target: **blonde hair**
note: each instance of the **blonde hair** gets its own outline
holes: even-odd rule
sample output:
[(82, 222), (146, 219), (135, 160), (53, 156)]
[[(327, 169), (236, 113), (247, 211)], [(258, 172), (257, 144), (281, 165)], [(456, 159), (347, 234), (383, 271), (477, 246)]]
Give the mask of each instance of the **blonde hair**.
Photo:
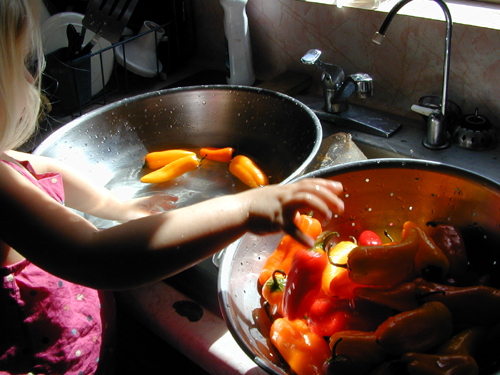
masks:
[[(41, 75), (44, 62), (38, 19), (40, 7), (40, 3), (35, 0), (0, 0), (0, 152), (18, 147), (28, 140), (36, 129), (38, 115), (41, 107), (40, 90)], [(34, 83), (28, 82), (26, 75), (26, 68), (33, 74)]]

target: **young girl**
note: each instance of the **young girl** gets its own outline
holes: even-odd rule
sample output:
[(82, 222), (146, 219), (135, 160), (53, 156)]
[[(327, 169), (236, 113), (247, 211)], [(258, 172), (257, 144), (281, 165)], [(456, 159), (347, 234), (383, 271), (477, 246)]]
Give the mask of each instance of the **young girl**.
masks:
[[(106, 350), (113, 324), (113, 303), (104, 290), (132, 288), (164, 279), (193, 265), (233, 242), (247, 231), (263, 234), (283, 230), (309, 246), (312, 240), (300, 232), (294, 224), (296, 213), (313, 211), (320, 220), (329, 221), (333, 212), (343, 212), (343, 203), (337, 196), (342, 190), (340, 183), (319, 179), (303, 180), (297, 183), (249, 190), (239, 194), (223, 196), (184, 208), (168, 210), (175, 206), (175, 198), (165, 194), (123, 202), (103, 188), (92, 185), (57, 161), (11, 150), (21, 145), (33, 133), (40, 106), (39, 92), (41, 67), (43, 63), (35, 0), (0, 0), (0, 274), (0, 373), (94, 374), (106, 367)], [(108, 219), (117, 220), (124, 223), (101, 231), (67, 207)]]

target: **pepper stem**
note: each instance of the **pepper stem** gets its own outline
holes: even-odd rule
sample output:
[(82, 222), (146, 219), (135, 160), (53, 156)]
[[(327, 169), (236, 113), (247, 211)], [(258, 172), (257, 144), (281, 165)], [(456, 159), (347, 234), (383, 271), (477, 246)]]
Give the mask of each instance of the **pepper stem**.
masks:
[(395, 242), (386, 229), (385, 231), (384, 229), (384, 233), (387, 238), (389, 238), (389, 239), (391, 242)]
[(337, 267), (342, 267), (340, 268), (348, 269), (348, 267), (347, 263), (342, 264), (336, 263), (330, 263), (333, 265)]

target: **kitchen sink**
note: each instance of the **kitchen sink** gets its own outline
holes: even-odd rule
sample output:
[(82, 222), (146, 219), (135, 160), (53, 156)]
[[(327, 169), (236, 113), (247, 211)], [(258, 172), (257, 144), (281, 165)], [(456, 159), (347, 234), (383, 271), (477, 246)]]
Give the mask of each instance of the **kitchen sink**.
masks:
[(400, 153), (369, 144), (357, 141), (359, 142), (355, 142), (358, 147), (361, 151), (368, 159), (391, 158), (404, 158), (409, 156)]

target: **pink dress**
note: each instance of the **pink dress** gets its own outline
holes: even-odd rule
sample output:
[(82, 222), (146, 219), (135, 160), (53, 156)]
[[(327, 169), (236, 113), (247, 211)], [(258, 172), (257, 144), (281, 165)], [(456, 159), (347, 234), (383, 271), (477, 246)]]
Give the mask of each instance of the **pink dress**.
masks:
[[(1, 284), (0, 291), (0, 374), (10, 373), (19, 374), (60, 374), (77, 375), (103, 373), (110, 368), (112, 345), (114, 334), (114, 302), (112, 294), (77, 285), (52, 275), (26, 260), (0, 269)], [(56, 173), (36, 174), (28, 162), (20, 162), (25, 168), (4, 160), (0, 160), (14, 168), (60, 203), (64, 204), (64, 193), (61, 175)]]

